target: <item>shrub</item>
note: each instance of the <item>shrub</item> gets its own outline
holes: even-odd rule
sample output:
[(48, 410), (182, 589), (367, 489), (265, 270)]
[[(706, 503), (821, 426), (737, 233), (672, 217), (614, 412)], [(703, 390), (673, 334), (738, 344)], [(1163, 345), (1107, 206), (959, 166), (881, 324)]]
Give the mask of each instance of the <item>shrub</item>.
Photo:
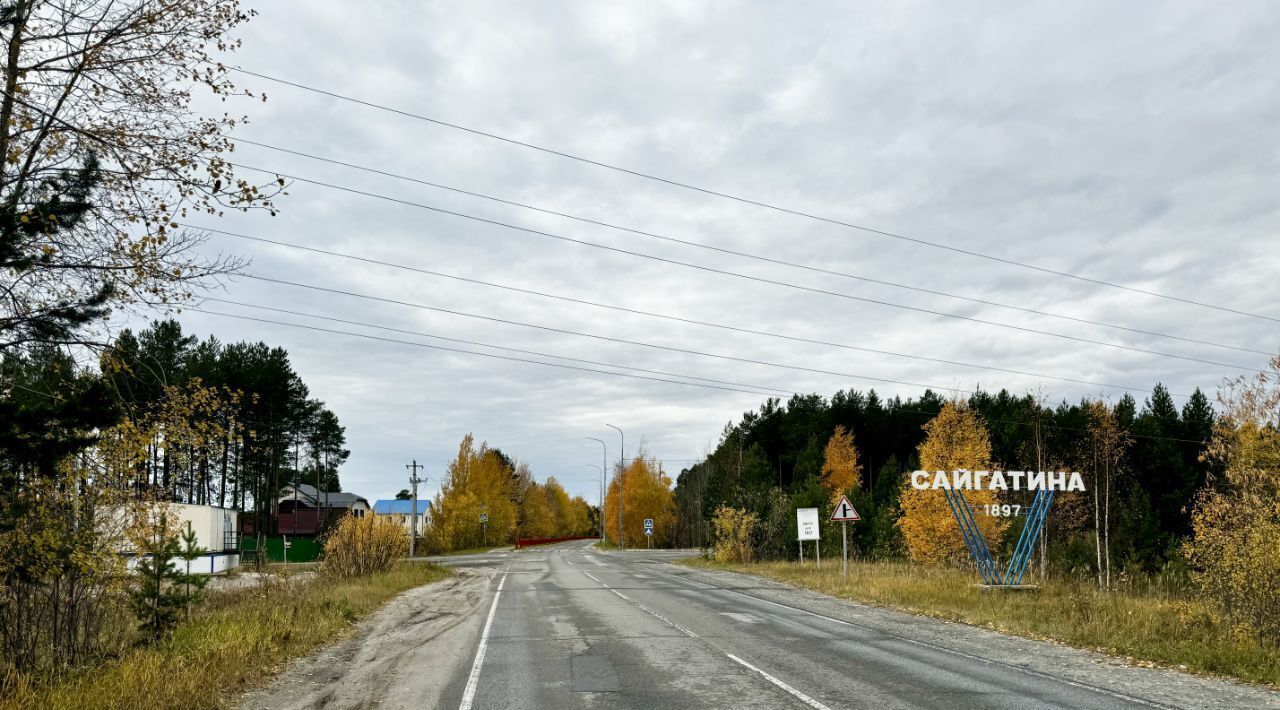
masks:
[(751, 562), (753, 558), (752, 534), (760, 518), (754, 513), (749, 513), (743, 509), (720, 506), (716, 511), (712, 522), (715, 536), (714, 557), (718, 562)]
[(349, 577), (389, 571), (397, 559), (407, 556), (409, 545), (408, 536), (401, 525), (388, 519), (372, 515), (361, 517), (346, 515), (332, 530), (325, 541), (320, 569), (323, 574), (339, 577)]
[(1216, 603), (1227, 619), (1243, 632), (1249, 629), (1271, 644), (1280, 644), (1280, 449), (1280, 355), (1271, 361), (1272, 373), (1249, 380), (1241, 378), (1230, 383), (1221, 399), (1225, 410), (1215, 424), (1207, 455), (1224, 473), (1200, 493), (1192, 517), (1194, 536), (1183, 546), (1195, 580), (1204, 596)]

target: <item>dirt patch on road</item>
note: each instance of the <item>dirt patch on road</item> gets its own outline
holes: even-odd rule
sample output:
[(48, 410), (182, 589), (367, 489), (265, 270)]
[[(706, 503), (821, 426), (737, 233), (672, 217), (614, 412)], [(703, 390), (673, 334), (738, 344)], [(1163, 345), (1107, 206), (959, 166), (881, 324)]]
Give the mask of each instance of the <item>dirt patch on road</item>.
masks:
[(241, 709), (296, 710), (319, 708), (342, 710), (361, 708), (433, 707), (432, 698), (444, 688), (440, 652), (429, 643), (470, 618), (484, 600), (493, 569), (462, 569), (448, 579), (408, 591), (390, 602), (372, 617), (361, 624), (355, 636), (293, 664), (268, 687), (245, 696), (240, 705)]

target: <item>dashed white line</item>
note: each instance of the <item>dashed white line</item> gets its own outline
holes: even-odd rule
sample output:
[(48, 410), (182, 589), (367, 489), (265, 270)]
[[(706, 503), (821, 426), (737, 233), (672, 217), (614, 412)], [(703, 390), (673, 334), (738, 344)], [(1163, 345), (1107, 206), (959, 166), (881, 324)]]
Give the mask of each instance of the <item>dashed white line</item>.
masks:
[(494, 596), (489, 613), (482, 631), (476, 655), (462, 697), (459, 710), (470, 710), (478, 685), (479, 677), (486, 651), (488, 638), (500, 596), (505, 583), (506, 573), (504, 572)]
[(816, 710), (830, 710), (830, 708), (777, 678), (758, 668), (738, 657), (731, 654), (725, 653), (729, 658), (741, 665), (755, 672), (776, 686), (782, 689)]
[[(830, 710), (829, 707), (755, 666), (734, 655), (719, 649), (715, 645), (703, 640), (707, 644), (719, 651), (735, 662), (753, 671), (771, 683), (785, 691), (816, 710)], [(672, 628), (691, 638), (699, 638), (696, 634), (684, 627), (674, 622), (643, 604), (632, 600), (589, 573), (583, 570), (585, 575), (600, 584), (605, 589), (623, 599)]]
[[(881, 630), (882, 632), (908, 643), (987, 664), (1001, 665), (1026, 674), (1109, 696), (1161, 710), (1179, 710), (1178, 708), (1124, 693), (1038, 671), (1027, 667), (988, 658)], [(852, 622), (793, 606), (776, 602), (753, 595), (700, 582), (694, 582), (710, 588), (734, 594), (767, 604), (840, 624), (845, 626), (869, 628)], [(684, 578), (671, 573), (660, 572), (669, 576)]]

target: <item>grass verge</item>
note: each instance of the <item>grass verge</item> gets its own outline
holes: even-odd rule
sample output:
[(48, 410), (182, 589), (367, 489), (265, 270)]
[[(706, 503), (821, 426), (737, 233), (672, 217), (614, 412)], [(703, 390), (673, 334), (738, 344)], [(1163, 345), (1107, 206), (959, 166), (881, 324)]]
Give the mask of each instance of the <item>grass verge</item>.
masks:
[(210, 709), (227, 707), (240, 693), (270, 677), (281, 666), (341, 637), (354, 623), (405, 590), (445, 578), (452, 573), (444, 568), (423, 563), (401, 563), (389, 572), (349, 579), (318, 578), (304, 582), (275, 582), (253, 588), (210, 595), (191, 620), (180, 625), (169, 642), (135, 649), (116, 659), (80, 671), (48, 687), (21, 689), (0, 701), (0, 710), (38, 707), (44, 710), (73, 710)]
[(1128, 659), (1140, 665), (1158, 665), (1229, 677), (1276, 686), (1280, 685), (1280, 648), (1262, 644), (1247, 629), (1233, 628), (1219, 618), (1212, 607), (1200, 601), (1150, 590), (1130, 589), (1105, 593), (1088, 583), (1051, 579), (1036, 592), (992, 592), (976, 588), (974, 576), (966, 571), (886, 562), (850, 563), (848, 579), (841, 576), (839, 562), (826, 562), (820, 571), (810, 562), (719, 563), (700, 558), (680, 561), (689, 566), (754, 574), (833, 596), (1033, 638), (1051, 640)]

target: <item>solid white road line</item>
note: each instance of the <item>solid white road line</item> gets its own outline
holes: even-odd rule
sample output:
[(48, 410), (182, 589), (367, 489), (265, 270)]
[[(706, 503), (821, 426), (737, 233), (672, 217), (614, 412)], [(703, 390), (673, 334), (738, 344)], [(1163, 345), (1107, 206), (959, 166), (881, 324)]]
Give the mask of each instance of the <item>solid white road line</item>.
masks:
[[(852, 622), (773, 601), (754, 595), (732, 589), (728, 589), (700, 582), (694, 582), (707, 588), (739, 595), (763, 603), (815, 617), (847, 626), (868, 629), (892, 636), (904, 642), (991, 665), (1000, 665), (1025, 674), (1110, 696), (1130, 702), (1163, 710), (1179, 710), (1178, 708), (1128, 694), (1046, 673), (1015, 664), (999, 661), (935, 644), (922, 641)], [(682, 579), (682, 576), (666, 572), (657, 573)], [(856, 606), (867, 606), (856, 602), (852, 602)]]
[(459, 710), (470, 710), (478, 685), (479, 678), (485, 655), (491, 626), (495, 615), (500, 595), (503, 589), (507, 574), (504, 572), (494, 596), (489, 613), (483, 628), (476, 655), (462, 697)]
[(830, 710), (830, 708), (773, 676), (743, 660), (731, 654), (726, 654), (728, 658), (749, 669), (755, 672), (776, 686), (782, 689), (816, 710)]

